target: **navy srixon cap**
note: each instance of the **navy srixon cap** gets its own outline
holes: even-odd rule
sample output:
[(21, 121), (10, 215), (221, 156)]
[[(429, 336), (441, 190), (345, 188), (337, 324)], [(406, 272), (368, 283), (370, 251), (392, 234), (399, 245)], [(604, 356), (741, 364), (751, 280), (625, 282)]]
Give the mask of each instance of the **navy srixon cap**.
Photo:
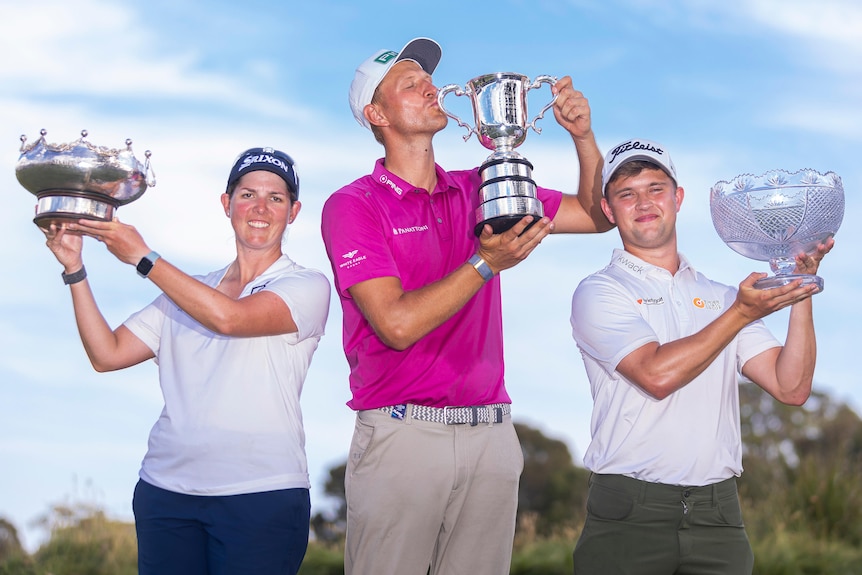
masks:
[(286, 183), (294, 198), (298, 200), (299, 188), (299, 179), (294, 162), (290, 156), (278, 150), (268, 147), (250, 148), (238, 156), (231, 170), (227, 184), (227, 191), (246, 173), (261, 170), (268, 171), (281, 177)]

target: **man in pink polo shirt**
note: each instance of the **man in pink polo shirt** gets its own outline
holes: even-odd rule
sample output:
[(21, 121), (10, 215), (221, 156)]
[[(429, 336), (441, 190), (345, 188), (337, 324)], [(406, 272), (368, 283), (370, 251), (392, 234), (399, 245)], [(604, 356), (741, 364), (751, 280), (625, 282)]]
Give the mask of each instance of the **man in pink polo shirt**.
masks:
[(507, 231), (495, 235), (487, 224), (479, 239), (473, 233), (481, 180), (477, 170), (447, 172), (435, 164), (432, 138), (448, 124), (431, 77), (442, 53), (435, 41), (417, 37), (399, 52), (380, 50), (358, 66), (350, 91), (350, 106), (358, 122), (372, 131), (385, 150), (385, 157), (376, 163), (371, 173), (334, 192), (323, 208), (322, 232), (343, 310), (343, 345), (350, 368), (351, 408), (358, 412), (346, 476), (348, 519), (345, 565), (346, 574), (394, 573), (423, 575), (441, 573), (500, 574), (509, 573), (522, 454), (511, 420), (510, 400), (504, 385), (500, 273), (524, 260), (549, 232), (602, 232), (612, 227), (600, 211), (602, 158), (592, 134), (589, 103), (566, 76), (555, 84), (554, 118), (572, 135), (581, 167), (577, 196), (538, 187), (546, 216), (533, 224), (529, 215)]

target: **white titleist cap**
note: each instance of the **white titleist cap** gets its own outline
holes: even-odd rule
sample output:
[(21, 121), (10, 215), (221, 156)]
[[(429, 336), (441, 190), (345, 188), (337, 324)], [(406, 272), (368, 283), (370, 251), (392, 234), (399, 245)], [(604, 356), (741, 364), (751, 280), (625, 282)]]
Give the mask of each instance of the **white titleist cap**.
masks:
[(362, 63), (356, 70), (349, 92), (349, 101), (352, 112), (357, 121), (367, 128), (371, 128), (363, 113), (364, 107), (371, 103), (375, 90), (395, 63), (404, 60), (410, 60), (415, 62), (429, 74), (433, 74), (438, 64), (442, 54), (441, 48), (434, 40), (419, 37), (410, 41), (397, 53), (391, 50), (380, 50)]
[(676, 170), (668, 152), (659, 143), (643, 139), (631, 139), (623, 142), (611, 149), (605, 157), (602, 175), (603, 194), (608, 183), (618, 168), (631, 161), (641, 160), (655, 164), (669, 174), (678, 185), (678, 180)]

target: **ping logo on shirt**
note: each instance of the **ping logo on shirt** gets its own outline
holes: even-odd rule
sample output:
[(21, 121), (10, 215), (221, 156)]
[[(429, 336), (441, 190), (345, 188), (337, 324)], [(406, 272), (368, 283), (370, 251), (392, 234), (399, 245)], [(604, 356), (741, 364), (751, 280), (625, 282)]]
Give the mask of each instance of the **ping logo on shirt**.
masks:
[(265, 289), (268, 284), (268, 282), (264, 283), (256, 286), (253, 286), (251, 289), (250, 294), (254, 294), (261, 290)]
[(404, 193), (403, 189), (388, 177), (385, 174), (380, 176), (380, 183), (389, 187), (400, 196)]
[(701, 309), (705, 309), (715, 311), (721, 310), (721, 302), (718, 300), (705, 300), (696, 296), (692, 301), (693, 305), (697, 308)]

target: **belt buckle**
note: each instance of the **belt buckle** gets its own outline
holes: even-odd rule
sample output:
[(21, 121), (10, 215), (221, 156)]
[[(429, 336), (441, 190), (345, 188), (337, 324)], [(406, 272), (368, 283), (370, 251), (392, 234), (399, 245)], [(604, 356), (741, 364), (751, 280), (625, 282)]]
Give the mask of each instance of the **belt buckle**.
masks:
[[(486, 421), (496, 423), (502, 422), (502, 409), (498, 408), (500, 413), (498, 418), (491, 415), (497, 410), (490, 405), (482, 405), (478, 406), (457, 407), (449, 406), (442, 407), (444, 425), (452, 425), (469, 423), (472, 427), (480, 424), (480, 410), (486, 414)], [(457, 412), (454, 410), (463, 410), (469, 410), (469, 417), (467, 421), (458, 421), (456, 415), (449, 415)]]
[(471, 406), (471, 418), (470, 425), (473, 427), (477, 426), (479, 422), (479, 408), (484, 409), (488, 415), (490, 421), (490, 408), (487, 406)]

